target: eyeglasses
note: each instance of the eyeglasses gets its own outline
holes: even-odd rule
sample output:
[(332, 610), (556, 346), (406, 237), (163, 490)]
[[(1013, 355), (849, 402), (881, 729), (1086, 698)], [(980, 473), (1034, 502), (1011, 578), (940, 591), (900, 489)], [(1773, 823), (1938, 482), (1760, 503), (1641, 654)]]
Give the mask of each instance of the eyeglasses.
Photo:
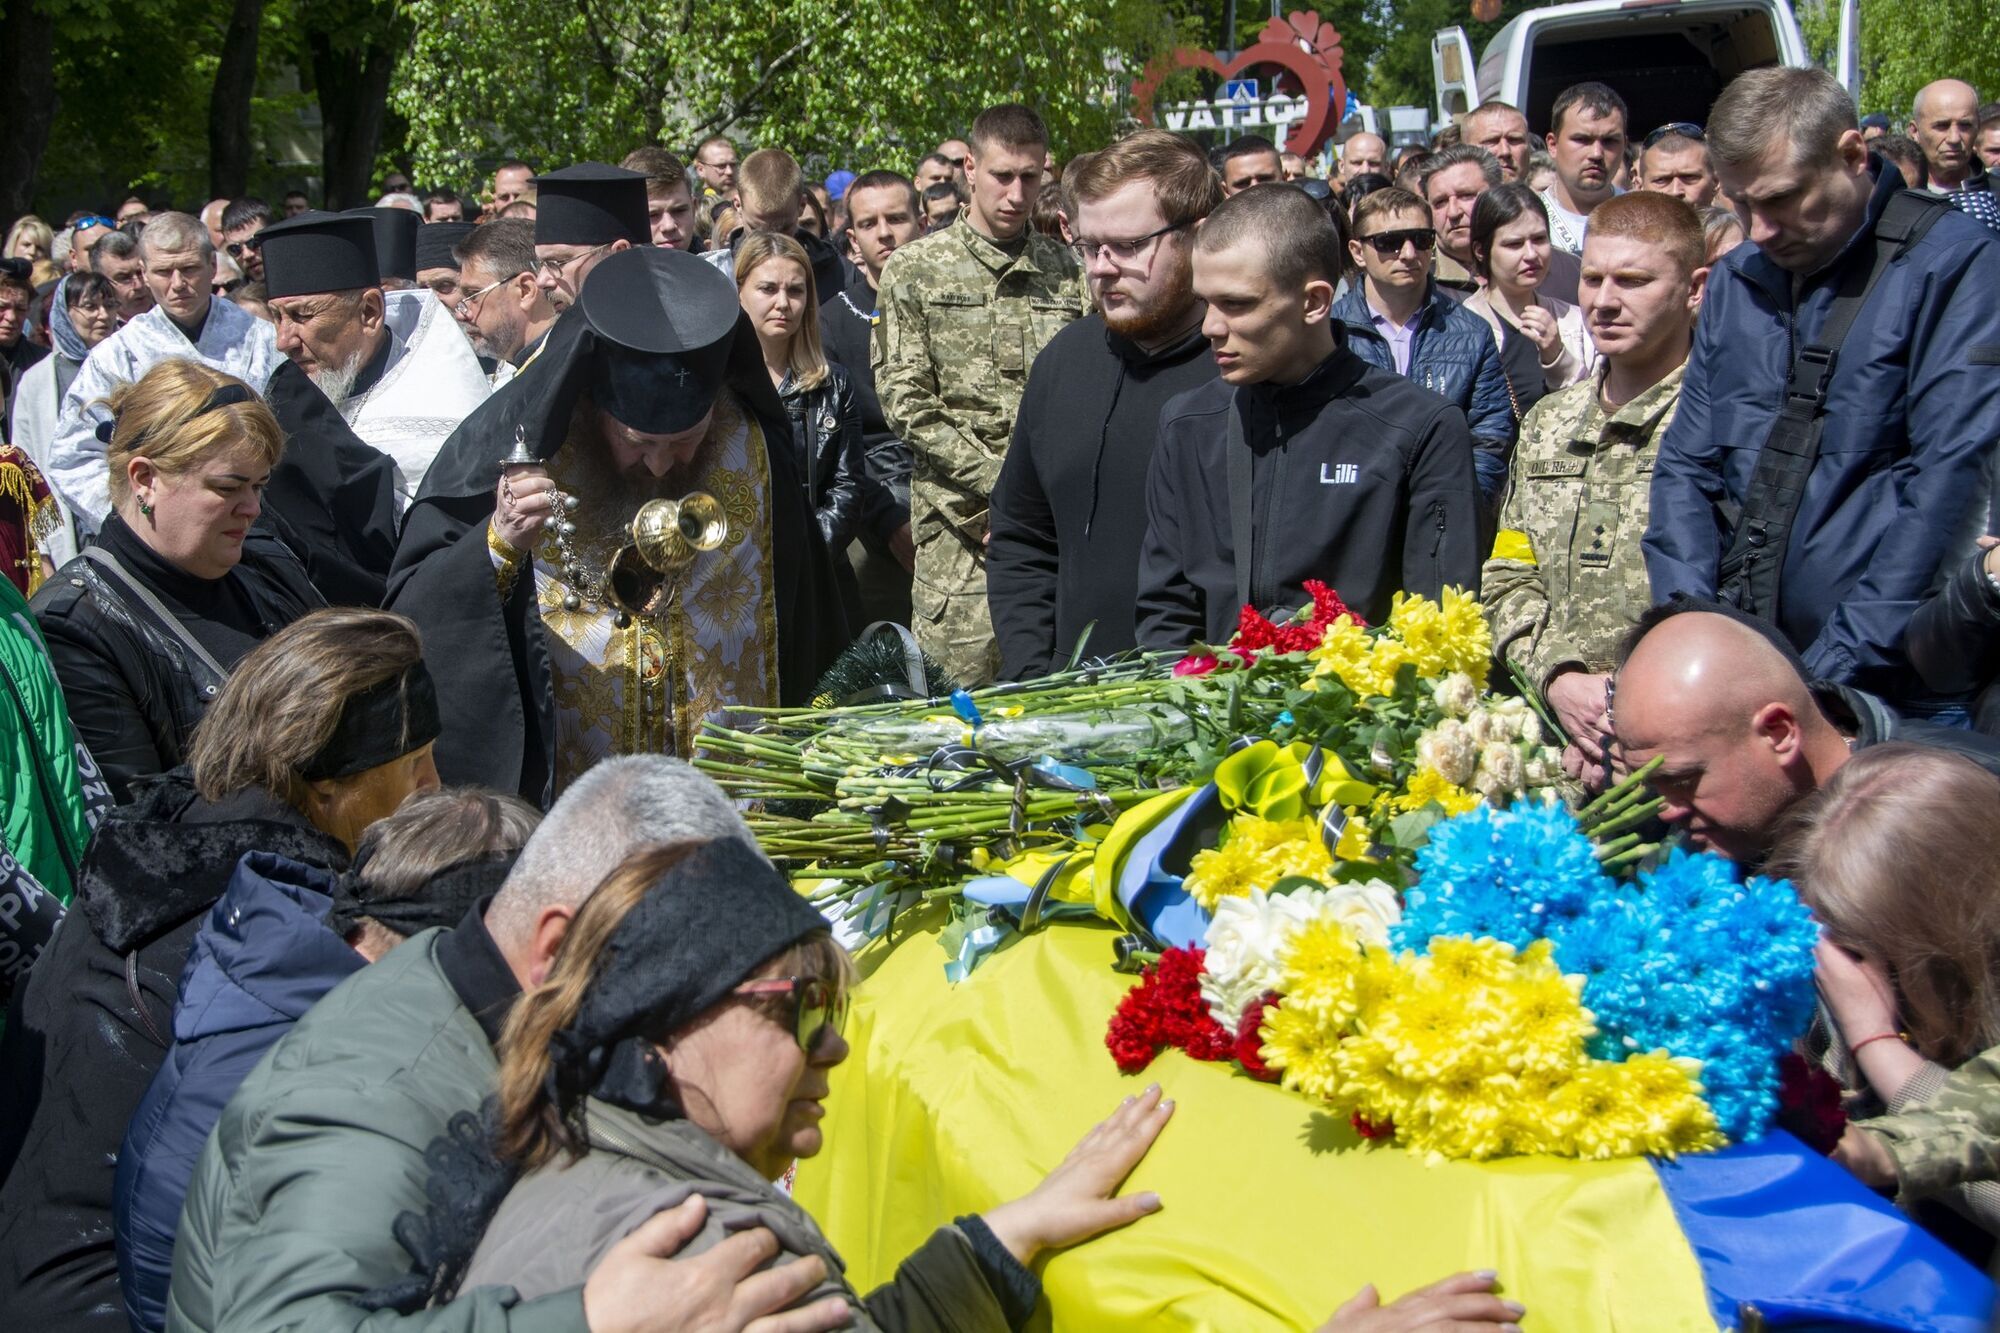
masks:
[(598, 245), (564, 259), (551, 257), (540, 259), (538, 267), (539, 273), (553, 280), (560, 279), (565, 269), (591, 256), (608, 250), (615, 242)]
[(461, 317), (470, 317), (472, 305), (511, 279), (502, 278), (458, 300), (453, 307), (455, 313)]
[(793, 1005), (792, 1026), (801, 1049), (810, 1055), (830, 1034), (838, 1035), (843, 1031), (849, 1007), (848, 997), (825, 979), (787, 977), (745, 983), (734, 988), (733, 994), (742, 996), (779, 995), (790, 996)]
[(1649, 133), (1642, 142), (1642, 149), (1649, 149), (1666, 137), (1676, 136), (1696, 142), (1705, 142), (1705, 132), (1702, 126), (1688, 122), (1671, 122), (1657, 128)]
[(1428, 253), (1434, 249), (1436, 241), (1436, 230), (1431, 228), (1416, 228), (1381, 232), (1357, 238), (1371, 246), (1379, 256), (1386, 258), (1393, 257), (1400, 253), (1405, 244), (1412, 245), (1418, 253)]
[(73, 235), (94, 227), (100, 227), (113, 230), (117, 229), (118, 224), (114, 219), (100, 215), (90, 215), (77, 220), (73, 229)]
[(255, 249), (256, 245), (250, 240), (227, 243), (224, 248), (226, 253), (233, 259), (240, 259), (246, 253)]
[(1170, 224), (1133, 240), (1125, 241), (1099, 241), (1083, 238), (1074, 239), (1070, 247), (1082, 263), (1089, 265), (1100, 254), (1108, 254), (1114, 263), (1124, 264), (1136, 261), (1146, 251), (1152, 241), (1190, 225), (1186, 220)]

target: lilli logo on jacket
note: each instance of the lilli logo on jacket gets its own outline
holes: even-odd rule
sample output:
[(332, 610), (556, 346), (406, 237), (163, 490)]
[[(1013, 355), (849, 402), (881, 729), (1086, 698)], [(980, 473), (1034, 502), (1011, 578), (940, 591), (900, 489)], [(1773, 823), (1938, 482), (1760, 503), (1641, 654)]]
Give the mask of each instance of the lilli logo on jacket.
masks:
[(1339, 485), (1354, 484), (1358, 482), (1358, 465), (1351, 463), (1328, 464), (1323, 462), (1320, 466), (1319, 482), (1323, 485)]

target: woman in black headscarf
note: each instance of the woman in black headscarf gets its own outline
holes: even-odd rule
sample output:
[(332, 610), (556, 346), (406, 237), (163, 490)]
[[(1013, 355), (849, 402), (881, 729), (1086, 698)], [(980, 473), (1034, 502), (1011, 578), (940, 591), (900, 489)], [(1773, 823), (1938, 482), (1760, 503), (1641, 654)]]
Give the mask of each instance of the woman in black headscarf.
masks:
[(829, 1071), (849, 1053), (841, 1034), (852, 967), (821, 919), (757, 853), (734, 839), (668, 845), (637, 855), (605, 880), (577, 915), (552, 974), (514, 1008), (502, 1044), (498, 1141), (501, 1154), (526, 1172), (502, 1203), (467, 1271), (465, 1286), (505, 1283), (526, 1299), (581, 1284), (610, 1247), (657, 1212), (700, 1194), (707, 1210), (702, 1232), (681, 1253), (698, 1253), (749, 1227), (769, 1230), (786, 1256), (821, 1260), (825, 1275), (807, 1300), (846, 1311), (864, 1329), (1019, 1328), (1035, 1308), (1041, 1284), (1027, 1267), (1041, 1251), (1072, 1245), (1157, 1210), (1157, 1195), (1115, 1196), (1172, 1113), (1156, 1087), (1120, 1106), (1030, 1195), (942, 1227), (885, 1285), (863, 1298), (845, 1282), (838, 1257), (811, 1217), (774, 1184), (795, 1160), (818, 1152)]

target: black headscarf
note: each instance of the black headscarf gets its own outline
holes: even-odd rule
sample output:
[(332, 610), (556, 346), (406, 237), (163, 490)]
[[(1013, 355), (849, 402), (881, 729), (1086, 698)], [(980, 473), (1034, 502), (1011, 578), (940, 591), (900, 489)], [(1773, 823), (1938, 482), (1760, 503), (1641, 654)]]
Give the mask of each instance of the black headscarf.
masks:
[(589, 1096), (644, 1114), (674, 1118), (681, 1114), (651, 1041), (678, 1030), (723, 999), (768, 960), (814, 932), (827, 929), (827, 923), (766, 860), (741, 840), (724, 836), (702, 845), (661, 876), (609, 936), (581, 1009), (570, 1024), (552, 1035), (546, 1092), (566, 1118)]

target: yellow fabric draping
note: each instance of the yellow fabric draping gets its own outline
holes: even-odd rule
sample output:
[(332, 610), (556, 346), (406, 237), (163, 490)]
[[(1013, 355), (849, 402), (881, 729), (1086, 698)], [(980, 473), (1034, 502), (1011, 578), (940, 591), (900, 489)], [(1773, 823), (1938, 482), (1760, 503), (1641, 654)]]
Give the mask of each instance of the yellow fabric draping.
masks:
[(1586, 1163), (1546, 1158), (1429, 1164), (1393, 1146), (1368, 1146), (1309, 1099), (1170, 1051), (1138, 1079), (1120, 1075), (1102, 1042), (1107, 1022), (1132, 979), (1111, 971), (1113, 928), (1065, 922), (1009, 944), (956, 987), (947, 983), (937, 935), (943, 913), (908, 914), (892, 938), (869, 947), (847, 1032), (854, 1052), (834, 1073), (823, 1153), (799, 1166), (794, 1195), (823, 1225), (862, 1291), (884, 1280), (938, 1225), (1029, 1191), (1117, 1101), (1156, 1078), (1178, 1105), (1171, 1123), (1126, 1188), (1159, 1191), (1164, 1209), (1128, 1228), (1049, 1258), (1043, 1272), (1054, 1329), (1192, 1328), (1232, 1330), (1315, 1328), (1368, 1281), (1388, 1299), (1456, 1271), (1492, 1268), (1530, 1312), (1528, 1327), (1545, 1330), (1713, 1330), (1697, 1263), (1647, 1160)]

